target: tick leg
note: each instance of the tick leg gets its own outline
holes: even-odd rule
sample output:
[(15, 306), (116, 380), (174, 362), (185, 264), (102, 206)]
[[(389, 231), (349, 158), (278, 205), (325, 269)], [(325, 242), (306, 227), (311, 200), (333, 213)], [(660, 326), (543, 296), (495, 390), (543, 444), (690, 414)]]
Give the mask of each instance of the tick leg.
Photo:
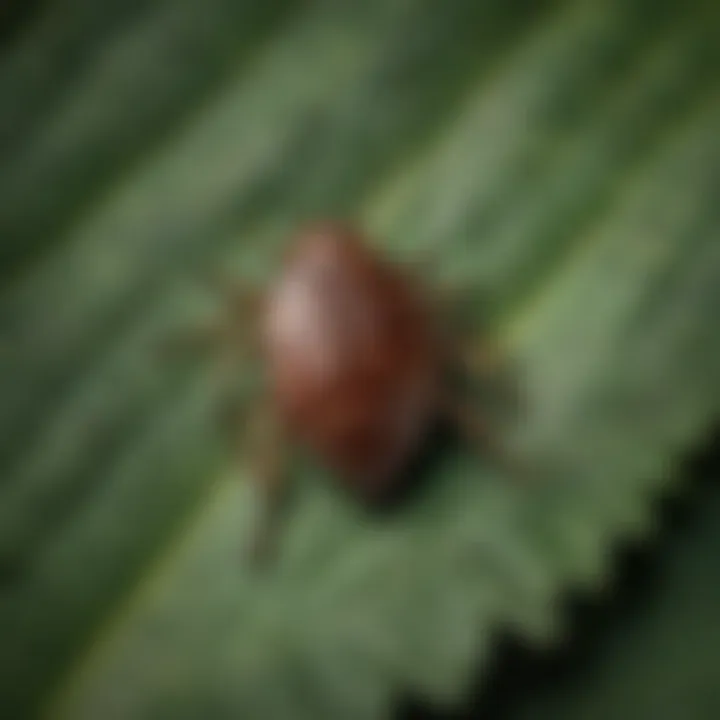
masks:
[(227, 329), (223, 324), (213, 323), (196, 327), (184, 328), (170, 334), (161, 340), (158, 346), (159, 355), (164, 358), (184, 357), (190, 354), (203, 353), (217, 350), (225, 344), (227, 336)]
[(452, 425), (466, 442), (475, 450), (490, 457), (492, 461), (514, 478), (524, 477), (525, 472), (515, 457), (510, 455), (506, 448), (500, 440), (494, 429), (476, 409), (466, 401), (452, 395), (446, 395), (442, 404), (443, 415)]
[(499, 345), (486, 340), (482, 341), (466, 338), (457, 343), (452, 365), (461, 376), (479, 391), (479, 396), (487, 409), (493, 416), (507, 420), (516, 420), (520, 417), (525, 399), (518, 369)]
[(241, 326), (254, 325), (264, 294), (259, 290), (243, 281), (229, 276), (222, 271), (216, 270), (210, 273), (207, 281), (212, 291), (221, 298), (223, 308), (230, 322)]
[(226, 328), (225, 348), (231, 359), (241, 356), (253, 355), (258, 350), (258, 323), (263, 296), (261, 291), (240, 281), (231, 279), (217, 274), (214, 280), (222, 298), (225, 318), (224, 324)]
[(203, 325), (185, 328), (173, 333), (160, 343), (159, 351), (163, 357), (185, 356), (198, 353), (211, 353), (225, 356), (233, 365), (241, 357), (256, 351), (256, 325), (258, 310), (263, 297), (260, 291), (215, 273), (210, 281), (214, 289), (219, 292), (223, 300), (221, 316)]
[(493, 382), (501, 378), (507, 367), (506, 359), (498, 347), (494, 347), (486, 342), (482, 343), (470, 340), (466, 340), (458, 345), (457, 358), (464, 371), (481, 381), (488, 382)]
[(252, 566), (256, 568), (272, 559), (286, 502), (288, 486), (287, 465), (287, 438), (267, 401), (259, 405), (251, 422), (248, 436), (251, 480), (255, 488), (257, 501), (256, 507), (258, 511), (247, 551)]
[(442, 409), (443, 415), (460, 434), (471, 446), (476, 448), (480, 447), (484, 448), (495, 444), (493, 433), (488, 430), (488, 425), (482, 416), (466, 402), (451, 395), (447, 395), (443, 398)]
[(499, 347), (490, 340), (492, 334), (489, 330), (487, 318), (478, 318), (476, 313), (468, 310), (479, 305), (476, 288), (466, 284), (457, 284), (443, 283), (432, 288), (433, 302), (445, 347), (450, 348), (448, 360), (452, 366), (466, 374), (471, 374), (479, 380), (492, 380), (504, 371), (506, 364), (504, 356)]

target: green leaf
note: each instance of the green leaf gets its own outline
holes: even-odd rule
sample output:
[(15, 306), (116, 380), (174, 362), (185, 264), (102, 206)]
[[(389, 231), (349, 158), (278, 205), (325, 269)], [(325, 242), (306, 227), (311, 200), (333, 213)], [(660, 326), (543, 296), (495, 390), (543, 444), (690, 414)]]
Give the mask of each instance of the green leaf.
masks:
[[(671, 479), (678, 454), (696, 441), (720, 406), (720, 246), (717, 198), (720, 152), (718, 13), (712, 2), (543, 2), (522, 13), (500, 0), (374, 0), (364, 3), (239, 3), (232, 0), (74, 3), (41, 6), (0, 57), (0, 220), (2, 263), (0, 374), (0, 694), (7, 717), (92, 718), (374, 718), (389, 715), (394, 697), (408, 688), (442, 701), (458, 699), (478, 658), (487, 657), (495, 629), (508, 624), (527, 637), (548, 638), (557, 628), (556, 598), (565, 588), (602, 582), (616, 541), (651, 530), (651, 502)], [(232, 462), (209, 420), (220, 386), (209, 367), (190, 372), (155, 363), (151, 348), (170, 329), (188, 323), (210, 303), (199, 281), (206, 268), (221, 265), (267, 280), (289, 232), (307, 218), (340, 214), (358, 217), (385, 249), (403, 259), (433, 253), (438, 278), (473, 283), (492, 300), (468, 310), (488, 312), (518, 364), (528, 394), (527, 413), (508, 438), (542, 470), (543, 481), (521, 487), (464, 449), (445, 452), (422, 494), (393, 516), (371, 522), (332, 488), (316, 463), (298, 470), (300, 488), (274, 573), (257, 579), (240, 562), (250, 514), (246, 469)]]
[(518, 720), (597, 720), (628, 717), (673, 720), (684, 717), (701, 719), (717, 717), (720, 706), (720, 688), (717, 682), (717, 670), (720, 660), (720, 627), (717, 622), (720, 605), (720, 582), (715, 571), (720, 543), (720, 485), (717, 481), (720, 462), (717, 440), (689, 463), (683, 462), (685, 482), (682, 494), (673, 492), (661, 506), (659, 517), (663, 532), (651, 548), (641, 547), (635, 552), (623, 553), (607, 589), (612, 591), (573, 609), (573, 636), (549, 653), (530, 654), (505, 651), (503, 661), (496, 666), (495, 681), (472, 708), (473, 717)]

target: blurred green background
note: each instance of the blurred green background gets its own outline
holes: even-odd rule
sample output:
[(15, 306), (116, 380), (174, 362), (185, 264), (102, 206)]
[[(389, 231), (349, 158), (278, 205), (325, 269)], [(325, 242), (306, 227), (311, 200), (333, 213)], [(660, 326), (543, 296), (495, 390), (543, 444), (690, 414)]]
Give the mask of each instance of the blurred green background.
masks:
[[(446, 713), (488, 683), (477, 710), (514, 718), (597, 717), (709, 720), (718, 716), (714, 556), (717, 540), (716, 464), (703, 471), (712, 481), (690, 488), (682, 460), (703, 445), (720, 406), (720, 6), (713, 0), (591, 0), (516, 4), (492, 0), (286, 0), (42, 0), (5, 3), (0, 15), (0, 717), (312, 720), (392, 718), (405, 697)], [(239, 562), (252, 507), (243, 458), (238, 463), (212, 421), (217, 402), (233, 389), (250, 395), (258, 385), (257, 367), (240, 367), (228, 378), (209, 363), (159, 363), (153, 348), (170, 331), (217, 312), (217, 299), (202, 280), (215, 267), (261, 283), (271, 278), (287, 236), (310, 218), (347, 216), (365, 227), (379, 249), (403, 262), (430, 256), (437, 281), (478, 288), (463, 309), (468, 324), (486, 322), (516, 367), (526, 402), (521, 419), (503, 428), (509, 448), (531, 459), (539, 481), (522, 488), (470, 448), (447, 446), (427, 469), (419, 494), (391, 517), (369, 518), (336, 491), (319, 463), (298, 463), (296, 500), (273, 574), (259, 581)], [(521, 651), (497, 650), (498, 636), (530, 648), (583, 641), (588, 627), (564, 601), (571, 596), (604, 608), (644, 571), (636, 564), (623, 576), (619, 548), (663, 549), (662, 571), (627, 620), (596, 620), (606, 629), (575, 672), (552, 677), (553, 650), (532, 662)], [(686, 494), (700, 504), (683, 533), (660, 519), (658, 499)]]

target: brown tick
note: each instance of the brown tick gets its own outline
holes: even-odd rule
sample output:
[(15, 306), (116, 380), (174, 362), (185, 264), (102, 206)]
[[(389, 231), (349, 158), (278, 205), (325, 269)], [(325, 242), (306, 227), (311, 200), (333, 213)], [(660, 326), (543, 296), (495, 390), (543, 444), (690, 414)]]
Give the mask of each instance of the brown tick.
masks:
[(391, 495), (437, 419), (449, 420), (474, 442), (491, 440), (481, 417), (450, 381), (457, 369), (467, 369), (468, 357), (483, 357), (476, 352), (469, 354), (455, 333), (447, 332), (449, 308), (441, 307), (446, 299), (422, 286), (416, 275), (377, 255), (358, 232), (346, 226), (328, 223), (301, 231), (287, 251), (282, 271), (267, 292), (256, 293), (239, 286), (230, 288), (230, 319), (212, 328), (199, 328), (194, 338), (219, 340), (228, 348), (255, 339), (268, 381), (267, 395), (249, 429), (262, 444), (251, 470), (267, 511), (252, 544), (256, 553), (267, 550), (270, 521), (276, 517), (287, 479), (284, 450), (290, 441), (302, 444), (322, 459), (347, 490), (370, 504)]

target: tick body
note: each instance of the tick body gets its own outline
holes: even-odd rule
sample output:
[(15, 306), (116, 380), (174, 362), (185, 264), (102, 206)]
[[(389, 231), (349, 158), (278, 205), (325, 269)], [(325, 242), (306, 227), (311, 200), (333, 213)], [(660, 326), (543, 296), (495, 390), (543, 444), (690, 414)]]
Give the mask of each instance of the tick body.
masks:
[(320, 227), (305, 232), (291, 248), (283, 271), (268, 294), (262, 326), (263, 345), (274, 402), (286, 429), (328, 463), (339, 481), (363, 500), (373, 501), (392, 491), (394, 485), (436, 415), (442, 383), (441, 347), (434, 317), (420, 289), (404, 272), (375, 255), (355, 232), (338, 227)]
[(412, 272), (380, 256), (356, 230), (337, 224), (323, 224), (303, 231), (291, 242), (276, 280), (264, 291), (256, 294), (234, 284), (229, 290), (229, 319), (194, 335), (234, 350), (252, 343), (260, 352), (267, 384), (265, 397), (250, 425), (232, 427), (232, 432), (252, 435), (258, 453), (249, 471), (258, 488), (264, 512), (252, 545), (254, 557), (266, 556), (290, 473), (286, 459), (288, 446), (302, 444), (328, 465), (335, 479), (360, 500), (372, 504), (393, 495), (430, 428), (439, 419), (449, 420), (475, 443), (488, 447), (487, 428), (476, 408), (453, 390), (449, 381), (457, 369), (467, 370), (468, 347), (477, 350), (475, 338), (469, 343), (448, 333), (442, 293), (432, 291)]

